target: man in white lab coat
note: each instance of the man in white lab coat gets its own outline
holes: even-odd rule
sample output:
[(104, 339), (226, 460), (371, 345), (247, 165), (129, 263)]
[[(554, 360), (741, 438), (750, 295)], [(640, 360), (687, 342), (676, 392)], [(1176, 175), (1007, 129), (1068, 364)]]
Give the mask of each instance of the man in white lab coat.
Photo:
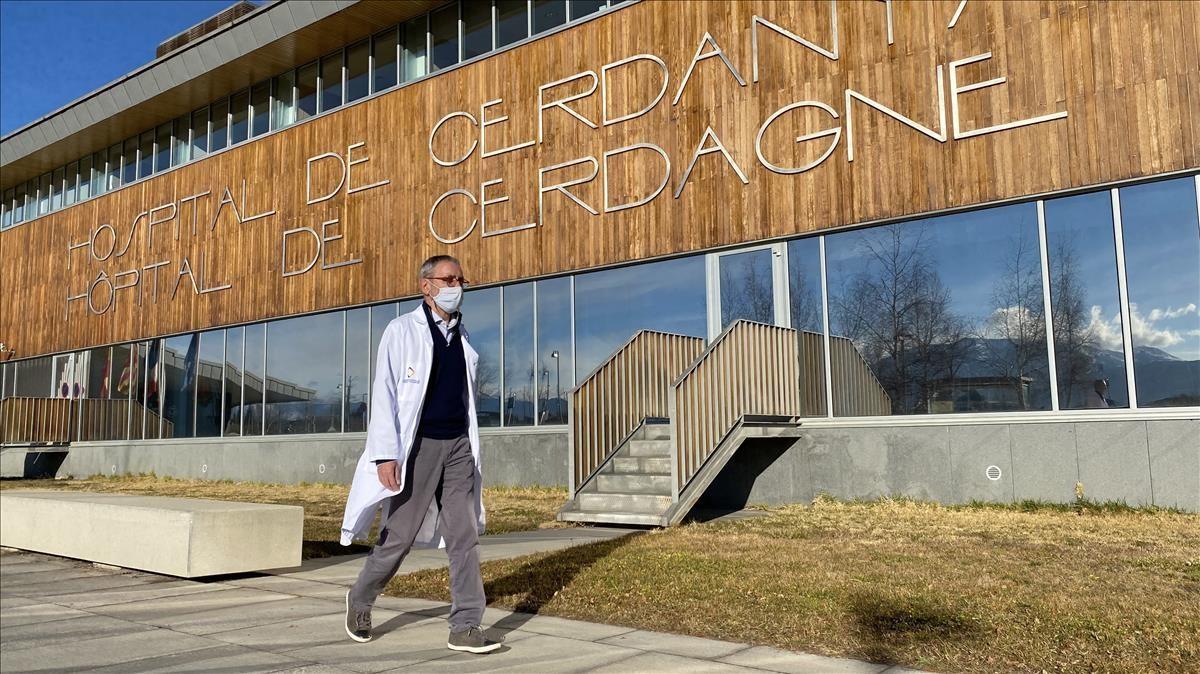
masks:
[(343, 545), (365, 534), (380, 503), (384, 509), (379, 537), (356, 581), (346, 595), (346, 631), (353, 640), (364, 642), (371, 640), (370, 609), (413, 545), (444, 545), (447, 549), (452, 600), (448, 649), (484, 654), (502, 646), (484, 635), (480, 626), (485, 604), (477, 542), (484, 525), (474, 387), (478, 353), (469, 345), (459, 312), (465, 280), (459, 262), (451, 256), (434, 256), (421, 265), (419, 282), (424, 301), (419, 308), (390, 322), (381, 339), (371, 397), (371, 411), (365, 450), (358, 463), (346, 507), (341, 539)]

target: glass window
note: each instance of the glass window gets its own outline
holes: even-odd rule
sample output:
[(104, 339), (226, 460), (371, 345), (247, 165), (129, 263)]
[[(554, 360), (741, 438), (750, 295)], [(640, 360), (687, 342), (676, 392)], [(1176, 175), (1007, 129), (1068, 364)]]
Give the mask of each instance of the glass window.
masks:
[(529, 34), (528, 15), (528, 3), (524, 0), (496, 0), (497, 24), (496, 29), (496, 44), (497, 48), (505, 46), (526, 38)]
[(227, 437), (240, 436), (242, 410), (241, 397), (242, 375), (242, 365), (245, 329), (241, 327), (226, 329), (226, 338), (224, 360), (224, 392), (220, 415), (223, 435)]
[(193, 112), (191, 116), (191, 145), (192, 149), (191, 154), (193, 159), (200, 159), (207, 155), (209, 148), (209, 135), (208, 131), (209, 123), (209, 108), (205, 107)]
[(453, 3), (430, 14), (430, 36), (432, 47), (432, 63), (431, 72), (454, 65), (459, 62), (459, 28), (458, 24), (459, 3)]
[(318, 66), (315, 62), (301, 68), (297, 72), (295, 121), (300, 121), (317, 114), (317, 96)]
[(344, 312), (334, 312), (274, 321), (267, 324), (266, 435), (341, 432)]
[(197, 379), (197, 352), (199, 335), (194, 333), (165, 339), (162, 354), (164, 388), (162, 393), (163, 409), (162, 438), (185, 438), (194, 436), (194, 410)]
[(820, 242), (816, 236), (789, 242), (787, 249), (788, 266), (790, 326), (798, 331), (800, 365), (801, 407), (803, 416), (826, 416), (824, 370), (823, 315), (821, 291)]
[(374, 35), (372, 42), (373, 65), (372, 84), (372, 92), (383, 91), (396, 85), (398, 80), (397, 61), (397, 40), (398, 34), (396, 29), (391, 29)]
[(717, 261), (719, 272), (721, 319), (721, 330), (739, 318), (769, 324), (775, 323), (774, 298), (775, 291), (772, 273), (774, 256), (772, 250), (760, 248), (756, 250), (719, 255)]
[(118, 143), (110, 147), (108, 152), (107, 167), (107, 186), (106, 191), (110, 191), (117, 188), (122, 184), (124, 154), (123, 156), (122, 144)]
[(492, 10), (491, 3), (485, 2), (468, 2), (462, 4), (463, 38), (463, 58), (468, 59), (485, 54), (493, 49), (492, 24)]
[(1135, 376), (1138, 407), (1200, 406), (1200, 312), (1200, 225), (1198, 221), (1195, 179), (1191, 176), (1122, 188), (1119, 192)]
[(377, 365), (378, 348), (384, 332), (388, 324), (398, 316), (398, 303), (390, 303), (371, 307), (370, 324), (370, 356), (369, 373), (373, 381)]
[(570, 19), (573, 21), (580, 18), (599, 11), (607, 6), (607, 0), (570, 0), (569, 4), (570, 10)]
[(249, 91), (245, 90), (230, 96), (230, 146), (235, 145), (245, 141), (248, 137), (249, 127), (248, 119), (249, 109)]
[(66, 166), (64, 196), (63, 203), (67, 206), (74, 204), (78, 197), (79, 163), (78, 160)]
[(53, 379), (53, 357), (49, 356), (23, 360), (10, 364), (10, 372), (8, 376), (14, 379), (13, 383), (9, 385), (14, 397), (46, 397), (53, 394), (55, 387)]
[(273, 82), (274, 110), (271, 124), (274, 129), (284, 128), (295, 122), (294, 90), (295, 86), (295, 71), (290, 70), (274, 78)]
[(263, 435), (265, 364), (265, 323), (245, 326), (244, 360), (243, 408), (242, 419), (243, 435), (252, 436)]
[(347, 48), (346, 55), (346, 103), (352, 102), (365, 97), (369, 94), (369, 40), (364, 40)]
[(704, 338), (707, 332), (705, 277), (705, 263), (703, 255), (582, 274), (575, 278), (576, 346), (576, 381), (580, 381), (641, 329), (649, 329)]
[(51, 210), (57, 210), (61, 208), (63, 204), (63, 194), (65, 179), (65, 167), (60, 167), (52, 173), (51, 190)]
[(39, 192), (40, 178), (32, 178), (26, 185), (26, 193), (27, 191), (25, 220), (27, 221), (37, 217), (39, 205)]
[(96, 181), (95, 175), (93, 171), (93, 155), (89, 155), (80, 159), (79, 166), (79, 183), (77, 197), (77, 201), (82, 201), (92, 197), (92, 188)]
[(463, 323), (468, 335), (469, 342), (479, 355), (476, 374), (477, 421), (480, 427), (493, 427), (500, 426), (501, 409), (500, 370), (501, 355), (500, 350), (500, 287), (464, 292), (463, 310)]
[(13, 224), (13, 218), (15, 190), (11, 188), (3, 193), (3, 202), (0, 206), (2, 210), (3, 214), (0, 218), (0, 227), (7, 228)]
[(533, 0), (533, 33), (539, 33), (560, 26), (566, 22), (566, 0)]
[(171, 147), (171, 166), (177, 166), (187, 162), (190, 158), (190, 115), (185, 115), (172, 122)]
[(504, 354), (504, 391), (503, 426), (522, 426), (533, 425), (535, 416), (534, 400), (542, 380), (541, 372), (535, 366), (533, 283), (524, 283), (503, 288)]
[(12, 215), (12, 225), (21, 223), (25, 221), (27, 208), (26, 203), (26, 193), (27, 189), (26, 184), (19, 184), (14, 189), (14, 211)]
[(252, 110), (250, 137), (256, 137), (269, 132), (270, 112), (270, 95), (271, 81), (263, 81), (251, 88), (250, 102)]
[(118, 184), (125, 185), (130, 184), (137, 179), (137, 139), (133, 138), (125, 141), (123, 145), (123, 152), (121, 158), (121, 179)]
[(1049, 385), (1041, 270), (1035, 204), (1021, 204), (826, 236), (834, 407), (836, 415), (901, 414), (1034, 410), (1049, 409)]
[(1108, 191), (1050, 200), (1044, 203), (1058, 395), (1060, 409), (1128, 406), (1127, 377), (1125, 366), (1111, 200)]
[(195, 366), (196, 405), (195, 420), (195, 437), (219, 437), (222, 433), (222, 387), (224, 379), (223, 366), (225, 359), (224, 330), (214, 330), (199, 334), (199, 352), (198, 361)]
[(328, 111), (339, 107), (342, 103), (342, 53), (340, 50), (322, 58), (321, 62), (320, 97), (320, 112)]
[(106, 150), (102, 150), (93, 155), (92, 191), (92, 195), (99, 195), (105, 193), (108, 187), (108, 168), (107, 163), (108, 153)]
[(160, 388), (161, 362), (160, 356), (162, 340), (154, 340), (150, 342), (143, 342), (138, 344), (137, 364), (133, 373), (136, 402), (132, 418), (131, 438), (158, 438), (160, 430), (161, 406)]
[(158, 127), (156, 134), (155, 147), (154, 172), (159, 172), (170, 168), (171, 164), (171, 158), (173, 122), (168, 122)]
[(426, 15), (405, 23), (403, 27), (403, 67), (402, 74), (404, 82), (423, 76), (427, 74), (427, 32), (428, 16)]
[(571, 341), (571, 279), (566, 277), (536, 282), (537, 368), (539, 391), (539, 424), (565, 424), (567, 420), (567, 403), (565, 397), (573, 387), (574, 375)]
[(349, 432), (361, 432), (366, 430), (368, 393), (370, 388), (368, 369), (370, 365), (371, 346), (370, 341), (372, 337), (370, 309), (362, 308), (346, 311), (346, 335), (345, 418), (344, 431)]
[(50, 212), (51, 202), (51, 197), (52, 173), (46, 173), (41, 177), (39, 186), (38, 199), (38, 215)]
[(139, 152), (138, 158), (137, 179), (149, 177), (153, 171), (154, 149), (155, 132), (152, 129), (141, 134), (139, 138), (138, 148)]
[(229, 101), (226, 99), (211, 105), (211, 129), (209, 142), (210, 148), (209, 152), (216, 152), (223, 149), (228, 145), (229, 118)]

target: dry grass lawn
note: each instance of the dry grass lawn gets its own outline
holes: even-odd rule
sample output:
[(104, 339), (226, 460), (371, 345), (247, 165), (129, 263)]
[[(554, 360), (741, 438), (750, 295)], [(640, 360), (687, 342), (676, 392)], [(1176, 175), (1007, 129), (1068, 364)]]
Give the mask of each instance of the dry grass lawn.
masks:
[[(311, 558), (365, 551), (365, 546), (356, 545), (346, 548), (337, 544), (348, 485), (306, 484), (293, 485), (223, 481), (186, 480), (149, 476), (130, 476), (108, 477), (101, 476), (87, 479), (69, 480), (0, 480), (0, 489), (58, 489), (213, 499), (303, 506), (305, 511), (303, 557)], [(487, 533), (492, 534), (560, 526), (553, 518), (566, 499), (566, 489), (536, 487), (524, 488), (484, 488), (483, 500), (488, 517)]]
[[(1172, 512), (1086, 507), (951, 507), (909, 502), (844, 503), (820, 499), (812, 505), (772, 509), (766, 517), (730, 522), (689, 525), (563, 551), (484, 564), (484, 577), (492, 606), (904, 665), (945, 672), (1200, 672), (1200, 516)], [(448, 601), (446, 571), (427, 571), (393, 579), (388, 594)]]

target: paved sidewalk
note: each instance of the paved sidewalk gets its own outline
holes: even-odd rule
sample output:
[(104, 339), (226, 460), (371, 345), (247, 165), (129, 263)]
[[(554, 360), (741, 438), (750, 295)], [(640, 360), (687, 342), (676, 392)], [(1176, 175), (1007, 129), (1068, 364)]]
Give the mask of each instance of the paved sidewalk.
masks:
[[(445, 649), (448, 605), (439, 602), (380, 597), (373, 614), (377, 638), (364, 645), (347, 638), (342, 624), (344, 593), (363, 562), (361, 555), (314, 560), (297, 569), (204, 582), (179, 579), (19, 551), (0, 550), (0, 672), (24, 672), (313, 672), (665, 672), (900, 673), (914, 670), (788, 652), (770, 648), (488, 609), (484, 621), (491, 635), (505, 637), (505, 648), (484, 657), (457, 653)], [(484, 537), (483, 558), (491, 559), (562, 547), (618, 536), (623, 531), (579, 528)], [(445, 555), (439, 551), (414, 551), (402, 570), (445, 566)]]

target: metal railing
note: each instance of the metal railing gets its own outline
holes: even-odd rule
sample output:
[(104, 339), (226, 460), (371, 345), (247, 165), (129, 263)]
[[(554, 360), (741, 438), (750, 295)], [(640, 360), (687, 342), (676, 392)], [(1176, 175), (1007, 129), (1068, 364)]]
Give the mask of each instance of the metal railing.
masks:
[(677, 495), (682, 490), (743, 416), (751, 415), (796, 417), (801, 415), (799, 343), (797, 330), (742, 320), (731, 324), (673, 384), (670, 411), (674, 444), (673, 460)]
[[(77, 441), (126, 440), (131, 419), (140, 432), (144, 414), (157, 436), (161, 415), (136, 401), (124, 399), (87, 399), (10, 397), (0, 400), (0, 445), (63, 445)], [(161, 419), (163, 437), (172, 437), (174, 425), (170, 420)]]
[(664, 418), (669, 416), (669, 400), (674, 380), (704, 349), (704, 340), (699, 338), (642, 329), (582, 381), (570, 394), (568, 412), (569, 444), (571, 448), (569, 474), (571, 496), (637, 428), (646, 418)]

